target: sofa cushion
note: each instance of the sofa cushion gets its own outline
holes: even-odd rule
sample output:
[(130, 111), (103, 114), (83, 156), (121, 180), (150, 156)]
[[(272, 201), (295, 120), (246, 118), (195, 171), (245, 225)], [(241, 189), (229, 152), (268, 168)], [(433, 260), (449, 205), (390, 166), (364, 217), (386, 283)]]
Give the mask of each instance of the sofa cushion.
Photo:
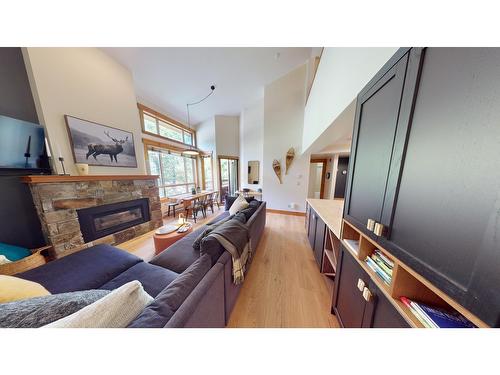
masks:
[[(225, 201), (225, 211), (228, 211), (231, 206), (238, 197), (239, 196), (226, 196)], [(245, 200), (249, 203), (256, 199), (253, 197), (246, 197)]]
[(247, 222), (256, 211), (258, 207), (254, 206), (249, 206), (249, 207), (242, 210), (238, 213), (242, 213), (245, 217), (246, 219), (244, 223), (243, 224)]
[(242, 212), (240, 212), (234, 215), (234, 220), (236, 220), (242, 223), (243, 224), (245, 224), (247, 221), (246, 215)]
[(141, 314), (128, 326), (132, 328), (157, 328), (164, 327), (168, 321), (182, 304), (211, 268), (211, 260), (209, 256), (205, 255), (200, 257), (190, 266), (174, 281), (170, 285), (160, 292), (153, 302), (143, 310)]
[(21, 278), (37, 282), (41, 284), (52, 293), (61, 293), (80, 290), (97, 289), (102, 285), (114, 278), (129, 268), (138, 263), (143, 262), (140, 258), (127, 252), (105, 244), (101, 244), (80, 251), (31, 270), (15, 275)]
[(70, 315), (44, 326), (47, 328), (126, 328), (154, 299), (144, 291), (140, 282), (136, 280), (130, 282), (111, 292), (102, 298)]
[[(171, 270), (179, 274), (183, 272), (195, 261), (199, 258), (200, 252), (194, 249), (192, 245), (194, 241), (203, 231), (205, 227), (201, 227), (179, 240), (162, 252), (153, 258), (149, 263)], [(215, 258), (214, 262), (216, 262)]]
[(220, 221), (223, 220), (227, 219), (230, 216), (229, 211), (226, 210), (211, 221), (208, 223), (207, 224), (207, 225), (211, 225)]
[(153, 297), (156, 297), (162, 290), (179, 276), (179, 274), (168, 269), (155, 265), (143, 262), (140, 262), (101, 286), (99, 289), (114, 290), (131, 281), (136, 280), (140, 281), (145, 291)]
[(64, 293), (31, 298), (23, 300), (8, 303), (0, 304), (0, 328), (38, 328), (70, 315), (110, 293), (108, 290), (90, 290), (83, 291)]

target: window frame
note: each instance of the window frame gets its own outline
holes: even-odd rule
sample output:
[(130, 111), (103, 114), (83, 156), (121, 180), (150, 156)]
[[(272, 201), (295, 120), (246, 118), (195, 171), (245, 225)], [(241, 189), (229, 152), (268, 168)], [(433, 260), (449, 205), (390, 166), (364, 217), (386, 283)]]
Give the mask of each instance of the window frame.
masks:
[[(213, 162), (213, 156), (212, 152), (208, 153), (200, 156), (201, 164), (201, 170), (200, 168), (201, 173), (202, 189), (205, 190), (214, 190), (215, 192), (215, 186)], [(206, 182), (205, 167), (205, 163), (206, 163), (208, 158), (210, 158), (210, 163), (211, 177), (211, 187), (207, 187)]]
[[(150, 151), (159, 153), (159, 165), (158, 188), (164, 192), (163, 198), (160, 193), (160, 199), (163, 201), (180, 196), (184, 194), (188, 194), (190, 187), (195, 187), (199, 186), (198, 181), (199, 181), (198, 170), (198, 158), (183, 155), (181, 151), (173, 147), (169, 147), (168, 145), (143, 139), (145, 151), (147, 170), (148, 168), (148, 173), (151, 173), (151, 169), (149, 153)], [(166, 184), (163, 172), (163, 163), (161, 155), (162, 153), (167, 154), (174, 154), (183, 158), (185, 181), (188, 181), (187, 160), (192, 160), (193, 174), (193, 181), (179, 184)], [(186, 186), (186, 192), (168, 196), (166, 188), (178, 187), (176, 186)]]
[[(141, 126), (142, 133), (150, 136), (155, 137), (182, 145), (187, 146), (197, 147), (196, 136), (196, 131), (181, 123), (144, 105), (137, 103), (139, 111)], [(177, 129), (181, 131), (181, 135), (182, 141), (167, 137), (160, 134), (159, 122), (163, 122), (170, 126)], [(144, 115), (146, 115), (155, 119), (156, 133), (146, 130), (145, 126)], [(186, 134), (189, 134), (191, 136), (192, 144), (186, 143), (184, 141), (186, 138)]]

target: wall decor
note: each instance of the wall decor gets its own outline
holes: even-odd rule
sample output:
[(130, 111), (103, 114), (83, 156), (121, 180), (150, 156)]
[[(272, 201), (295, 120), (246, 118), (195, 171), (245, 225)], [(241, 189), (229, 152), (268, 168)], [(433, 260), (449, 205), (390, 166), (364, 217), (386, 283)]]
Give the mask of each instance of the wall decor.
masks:
[(295, 156), (295, 151), (293, 147), (292, 147), (287, 151), (286, 158), (286, 169), (285, 174), (288, 174), (288, 171), (292, 163)]
[(281, 162), (275, 159), (273, 162), (273, 169), (277, 176), (280, 184), (282, 184), (281, 167)]
[(95, 166), (137, 167), (137, 163), (134, 144), (133, 134), (130, 132), (89, 121), (67, 115), (65, 115), (65, 119), (71, 144), (74, 159), (76, 163), (82, 163)]

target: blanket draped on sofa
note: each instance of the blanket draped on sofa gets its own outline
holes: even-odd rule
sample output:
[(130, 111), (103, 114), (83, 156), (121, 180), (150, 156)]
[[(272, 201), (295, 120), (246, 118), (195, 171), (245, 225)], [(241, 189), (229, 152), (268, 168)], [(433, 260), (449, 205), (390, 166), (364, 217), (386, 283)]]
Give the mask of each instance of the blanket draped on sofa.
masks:
[(241, 284), (244, 280), (244, 275), (247, 263), (251, 257), (252, 250), (250, 245), (248, 228), (245, 225), (235, 220), (231, 220), (214, 229), (207, 237), (212, 237), (218, 241), (224, 249), (230, 253), (232, 257), (233, 269), (233, 281), (236, 285)]

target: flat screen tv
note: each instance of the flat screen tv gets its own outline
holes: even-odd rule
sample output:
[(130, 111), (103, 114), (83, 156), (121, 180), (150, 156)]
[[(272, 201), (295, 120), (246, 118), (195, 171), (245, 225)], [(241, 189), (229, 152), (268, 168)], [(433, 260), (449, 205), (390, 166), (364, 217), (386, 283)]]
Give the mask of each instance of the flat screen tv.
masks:
[(0, 115), (0, 169), (35, 169), (50, 170), (45, 142), (45, 137), (44, 128), (40, 125)]

